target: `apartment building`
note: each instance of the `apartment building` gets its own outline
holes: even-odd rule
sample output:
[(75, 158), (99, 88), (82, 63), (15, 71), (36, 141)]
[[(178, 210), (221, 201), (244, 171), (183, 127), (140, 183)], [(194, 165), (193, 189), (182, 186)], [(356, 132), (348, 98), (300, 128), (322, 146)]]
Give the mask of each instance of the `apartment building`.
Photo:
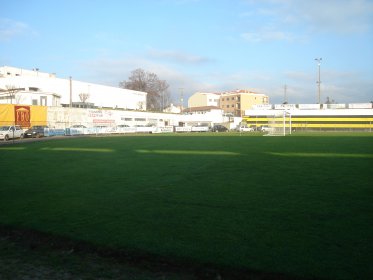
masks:
[(188, 108), (199, 107), (212, 106), (219, 107), (219, 105), (220, 93), (211, 93), (201, 92), (197, 92), (191, 96), (188, 100)]
[(236, 90), (238, 91), (225, 92), (220, 95), (220, 106), (224, 111), (225, 114), (232, 114), (233, 116), (240, 117), (244, 116), (244, 111), (250, 109), (255, 105), (264, 104), (269, 104), (269, 98), (267, 95), (258, 93), (252, 92), (248, 90)]

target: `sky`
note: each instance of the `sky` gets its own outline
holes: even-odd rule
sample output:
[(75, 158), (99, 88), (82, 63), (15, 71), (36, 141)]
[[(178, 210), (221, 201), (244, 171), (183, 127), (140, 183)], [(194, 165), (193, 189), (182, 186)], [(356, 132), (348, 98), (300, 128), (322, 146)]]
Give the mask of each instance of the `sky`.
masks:
[[(127, 80), (133, 70), (140, 68), (158, 75), (159, 79), (167, 81), (174, 104), (179, 104), (182, 94), (185, 102), (194, 92), (218, 92), (245, 89), (268, 95), (272, 104), (285, 102), (292, 103), (318, 103), (318, 74), (320, 68), (321, 91), (321, 103), (328, 98), (338, 103), (364, 103), (373, 101), (373, 0), (162, 0), (11, 0), (0, 0), (0, 66), (9, 66), (26, 69), (39, 68), (41, 72), (56, 73), (57, 77), (64, 78), (71, 76), (75, 80), (119, 87), (121, 81)], [(322, 58), (319, 68), (316, 58)]]

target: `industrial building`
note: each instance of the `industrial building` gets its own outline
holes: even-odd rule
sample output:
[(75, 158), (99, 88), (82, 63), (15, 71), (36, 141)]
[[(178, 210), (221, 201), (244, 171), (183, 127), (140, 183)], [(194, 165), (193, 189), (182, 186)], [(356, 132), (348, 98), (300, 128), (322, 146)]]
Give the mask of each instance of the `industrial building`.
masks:
[(116, 108), (134, 110), (146, 110), (146, 99), (147, 93), (143, 92), (108, 86), (78, 81), (71, 78), (65, 79), (57, 78), (56, 74), (40, 72), (39, 69), (27, 70), (8, 66), (0, 67), (0, 104), (15, 104), (30, 105), (53, 106), (88, 108)]

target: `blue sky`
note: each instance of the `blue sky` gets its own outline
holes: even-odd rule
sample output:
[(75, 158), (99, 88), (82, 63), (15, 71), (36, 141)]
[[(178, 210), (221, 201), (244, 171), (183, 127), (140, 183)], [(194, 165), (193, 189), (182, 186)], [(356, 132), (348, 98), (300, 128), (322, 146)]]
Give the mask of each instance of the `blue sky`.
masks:
[(62, 1), (26, 0), (0, 1), (0, 66), (11, 66), (28, 69), (37, 68), (44, 72), (56, 73), (58, 77), (65, 78), (72, 76), (75, 80), (118, 86), (119, 82), (128, 79), (131, 71), (139, 68), (153, 72), (169, 83), (174, 103), (178, 103), (182, 90), (185, 100), (196, 91), (216, 92), (239, 89), (249, 89), (269, 95), (271, 103), (281, 103), (284, 99), (284, 85), (287, 85), (287, 98), (290, 103), (317, 103), (317, 62), (313, 59), (321, 57), (321, 100), (325, 101), (327, 97), (341, 103), (369, 102), (373, 100), (373, 0), (192, 0), (140, 0), (132, 1), (118, 0), (66, 0)]

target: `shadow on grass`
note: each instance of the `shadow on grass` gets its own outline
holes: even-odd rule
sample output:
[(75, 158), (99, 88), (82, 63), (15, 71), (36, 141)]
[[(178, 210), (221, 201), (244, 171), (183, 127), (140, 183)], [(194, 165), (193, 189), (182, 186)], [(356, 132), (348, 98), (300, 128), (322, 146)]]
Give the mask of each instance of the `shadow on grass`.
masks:
[[(117, 279), (118, 277), (128, 279), (183, 279), (187, 280), (198, 279), (249, 279), (253, 280), (266, 279), (270, 280), (281, 279), (285, 280), (298, 279), (306, 279), (278, 273), (270, 273), (251, 270), (226, 267), (218, 267), (208, 264), (197, 263), (190, 260), (176, 259), (170, 259), (153, 254), (137, 251), (129, 251), (99, 246), (83, 241), (79, 241), (56, 235), (48, 234), (33, 230), (0, 225), (0, 247), (2, 251), (0, 255), (0, 275), (12, 277), (39, 277), (46, 273), (50, 276), (71, 277), (86, 277), (90, 279)], [(6, 251), (12, 249), (10, 259), (17, 267), (7, 267), (8, 271), (1, 271), (3, 259), (9, 258)], [(43, 271), (38, 270), (35, 265), (41, 267)], [(22, 267), (26, 267), (27, 271), (22, 272)], [(15, 273), (15, 269), (20, 270)]]

